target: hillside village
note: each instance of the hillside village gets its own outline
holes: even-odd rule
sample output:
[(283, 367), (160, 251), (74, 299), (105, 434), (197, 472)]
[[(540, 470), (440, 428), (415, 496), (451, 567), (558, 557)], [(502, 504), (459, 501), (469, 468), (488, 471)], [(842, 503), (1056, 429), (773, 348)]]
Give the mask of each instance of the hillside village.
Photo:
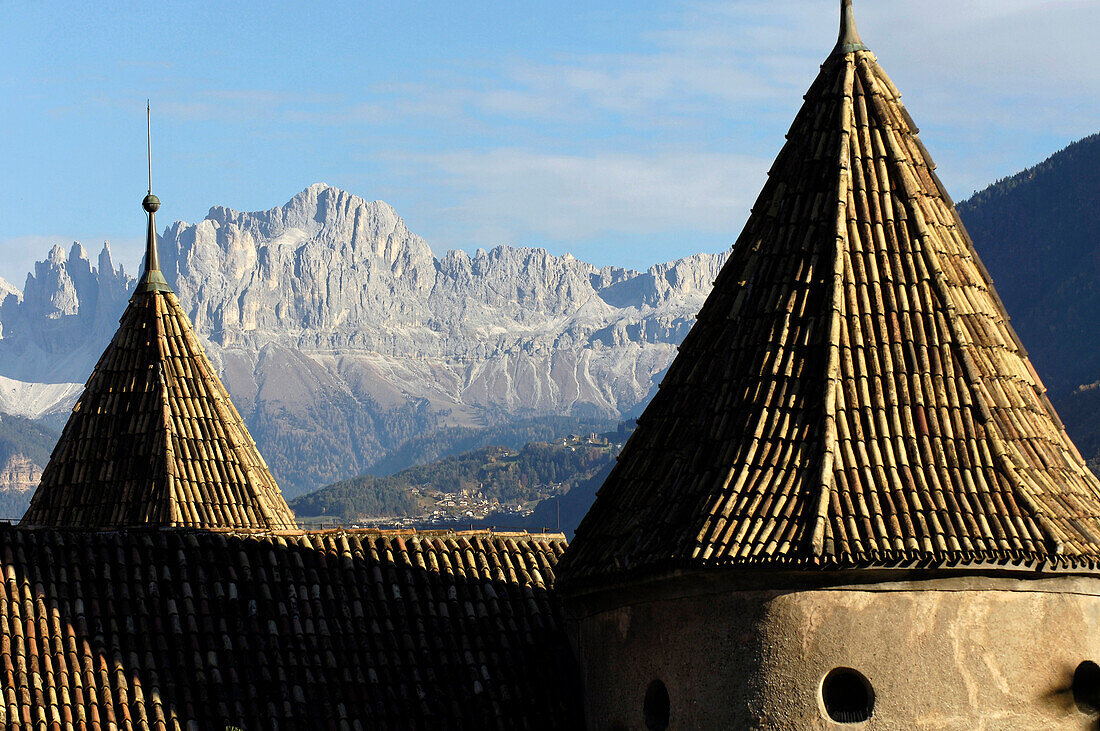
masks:
[[(524, 526), (539, 503), (555, 499), (614, 461), (623, 446), (622, 440), (628, 432), (621, 427), (618, 431), (606, 433), (570, 434), (551, 443), (533, 442), (519, 449), (493, 446), (413, 467), (386, 477), (364, 476), (355, 480), (338, 483), (293, 501), (292, 505), (301, 521), (362, 527), (379, 526), (435, 528), (449, 526), (477, 525)], [(386, 504), (365, 505), (355, 498), (365, 492), (396, 493), (401, 497), (388, 504), (400, 511), (386, 510)]]

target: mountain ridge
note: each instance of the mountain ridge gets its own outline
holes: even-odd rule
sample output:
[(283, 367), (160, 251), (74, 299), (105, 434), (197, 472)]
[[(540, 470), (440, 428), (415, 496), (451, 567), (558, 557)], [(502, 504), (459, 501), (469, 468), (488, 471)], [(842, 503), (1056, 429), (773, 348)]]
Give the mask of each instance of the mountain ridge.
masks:
[(959, 214), (970, 233), (1034, 365), (1055, 399), (1064, 397), (1080, 386), (1100, 379), (1100, 311), (1100, 239), (1094, 233), (1100, 229), (1100, 133), (1075, 141), (1034, 166), (992, 184), (958, 205)]
[[(200, 223), (172, 222), (161, 234), (161, 264), (269, 463), (290, 497), (379, 467), (389, 473), (414, 463), (413, 445), (430, 444), (433, 454), (449, 454), (479, 443), (477, 435), (559, 413), (573, 419), (617, 419), (636, 414), (651, 396), (707, 294), (728, 252), (695, 255), (637, 270), (592, 264), (537, 248), (503, 246), (435, 255), (426, 241), (412, 232), (391, 205), (314, 183), (280, 206), (250, 213), (215, 205)], [(1075, 437), (1100, 465), (1100, 425), (1089, 426), (1097, 390), (1078, 387), (1100, 380), (1100, 316), (1100, 242), (1088, 234), (1100, 228), (1100, 134), (1067, 146), (1043, 162), (985, 188), (957, 206), (1035, 364)], [(29, 273), (23, 290), (0, 282), (0, 412), (20, 414), (59, 428), (116, 324), (135, 282), (104, 248), (95, 261), (76, 243), (67, 251), (58, 245)]]
[[(616, 419), (648, 396), (686, 332), (727, 254), (701, 254), (639, 271), (587, 264), (570, 255), (555, 256), (540, 248), (499, 246), (473, 254), (451, 250), (438, 258), (389, 205), (315, 183), (281, 206), (257, 212), (242, 212), (218, 205), (199, 223), (172, 222), (160, 237), (160, 265), (282, 485), (291, 495), (361, 473), (413, 435), (449, 426), (488, 427), (545, 413)], [(115, 326), (135, 281), (114, 265), (107, 247), (94, 266), (78, 243), (68, 253), (56, 246), (28, 277), (21, 299), (8, 297), (0, 308), (0, 375), (37, 399), (36, 415), (49, 414), (57, 427), (72, 393), (56, 394), (43, 386), (84, 382)], [(41, 406), (52, 395), (58, 398), (52, 409)], [(329, 434), (329, 441), (310, 439), (311, 434)]]

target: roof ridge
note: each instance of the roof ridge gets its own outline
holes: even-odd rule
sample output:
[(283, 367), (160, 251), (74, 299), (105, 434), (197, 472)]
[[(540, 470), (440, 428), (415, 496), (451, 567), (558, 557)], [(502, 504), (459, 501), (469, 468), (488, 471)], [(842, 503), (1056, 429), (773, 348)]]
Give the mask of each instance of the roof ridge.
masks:
[[(1082, 473), (1091, 473), (1082, 454), (1069, 436), (1063, 422), (1056, 411), (1041, 377), (1034, 368), (1030, 361), (1027, 349), (1018, 335), (1001, 297), (995, 288), (989, 287), (988, 293), (1000, 311), (1005, 312), (1004, 327), (1010, 336), (1013, 343), (1028, 367), (1030, 374), (1036, 383), (1036, 391), (1047, 416), (1051, 418), (1064, 438), (1065, 446), (1069, 449)], [(967, 230), (949, 193), (935, 170), (936, 166), (924, 145), (919, 143), (919, 150), (939, 195), (947, 202), (952, 204), (949, 208), (952, 218), (952, 227), (965, 242), (976, 267), (985, 281), (991, 282), (992, 278)], [(895, 100), (907, 123), (911, 128), (911, 134), (919, 142), (919, 130), (906, 109), (887, 74), (877, 63), (872, 60), (873, 69), (895, 96)]]
[[(212, 393), (211, 403), (219, 418), (225, 423), (235, 425), (243, 425), (243, 421), (234, 407), (232, 413), (228, 413), (220, 391), (202, 359), (196, 359), (194, 365)], [(254, 444), (245, 445), (240, 443), (230, 429), (221, 436), (227, 442), (247, 476), (251, 479), (255, 467), (247, 457), (245, 450), (247, 446), (254, 446)], [(262, 503), (266, 503), (266, 496), (258, 494), (253, 484), (249, 481), (242, 487), (251, 493), (248, 497)], [(189, 339), (205, 354), (204, 349), (192, 332), (184, 331), (183, 335), (185, 339)], [(265, 513), (257, 516), (270, 528), (274, 527)], [(247, 438), (245, 430), (237, 435), (243, 439)], [(186, 317), (178, 303), (169, 303), (180, 308), (180, 314)]]
[(843, 278), (843, 257), (848, 245), (848, 218), (847, 213), (851, 182), (850, 149), (851, 118), (853, 114), (852, 91), (855, 67), (852, 59), (845, 57), (844, 81), (841, 88), (839, 166), (837, 181), (837, 194), (836, 235), (833, 247), (833, 281), (827, 306), (830, 312), (825, 370), (826, 383), (823, 396), (824, 406), (824, 435), (822, 441), (821, 472), (819, 480), (819, 493), (811, 536), (811, 545), (814, 555), (821, 556), (824, 551), (824, 538), (828, 520), (829, 499), (835, 482), (834, 472), (835, 451), (838, 447), (836, 416), (836, 391), (840, 378), (840, 337)]
[(740, 566), (882, 566), (902, 559), (930, 565), (1045, 562), (1100, 571), (1100, 480), (1085, 470), (1018, 340), (948, 196), (897, 90), (870, 53), (862, 50), (828, 57), (809, 90), (730, 257), (644, 415), (581, 525), (561, 566), (567, 585), (650, 572)]
[(151, 187), (151, 116), (147, 102), (149, 189), (141, 204), (148, 217), (144, 270), (119, 322), (119, 326), (96, 365), (65, 426), (21, 522), (44, 525), (121, 528), (143, 525), (280, 529), (296, 527), (295, 518), (240, 415), (208, 359), (188, 317), (160, 271), (155, 216), (161, 204)]
[(928, 270), (932, 287), (941, 302), (951, 340), (949, 346), (958, 350), (967, 388), (976, 405), (981, 421), (981, 426), (988, 436), (1000, 466), (1015, 494), (1027, 506), (1053, 554), (1062, 553), (1063, 540), (1057, 527), (1047, 519), (1045, 511), (1034, 499), (1019, 476), (1008, 455), (1005, 442), (999, 426), (993, 417), (983, 385), (983, 380), (977, 369), (970, 351), (973, 345), (965, 327), (960, 324), (957, 309), (949, 292), (944, 270), (930, 242), (934, 239), (918, 201), (923, 192), (915, 182), (916, 173), (909, 169), (911, 162), (901, 149), (894, 135), (893, 123), (880, 107), (882, 91), (878, 86), (873, 69), (864, 61), (860, 65), (864, 69), (871, 99), (884, 131), (883, 137), (889, 154), (888, 158), (900, 174), (912, 220), (919, 234), (919, 253)]
[(209, 361), (174, 293), (166, 290), (136, 291), (121, 319), (120, 327), (102, 356), (58, 442), (24, 519), (29, 524), (115, 528), (143, 525), (190, 526), (200, 528), (295, 528), (294, 516)]
[(159, 356), (155, 370), (155, 376), (160, 392), (159, 406), (161, 414), (160, 425), (164, 431), (164, 442), (163, 459), (165, 472), (163, 477), (164, 483), (162, 487), (165, 518), (168, 522), (182, 519), (176, 499), (176, 483), (178, 479), (172, 442), (174, 431), (169, 412), (169, 396), (167, 375), (164, 371), (163, 363), (169, 355), (166, 351), (166, 343), (161, 308), (161, 298), (155, 295), (162, 290), (147, 290), (152, 296), (152, 303), (155, 313), (155, 329), (156, 345)]

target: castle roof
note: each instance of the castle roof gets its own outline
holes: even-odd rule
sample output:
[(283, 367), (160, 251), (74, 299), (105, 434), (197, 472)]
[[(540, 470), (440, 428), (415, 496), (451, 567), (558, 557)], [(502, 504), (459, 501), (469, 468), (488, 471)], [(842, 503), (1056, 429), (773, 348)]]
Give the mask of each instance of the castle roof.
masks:
[(1100, 556), (1100, 484), (1069, 439), (1013, 329), (896, 88), (856, 33), (849, 0), (844, 0), (841, 37), (810, 88), (746, 225), (688, 337), (570, 545), (562, 566), (563, 581), (580, 583), (651, 571), (722, 566), (783, 565), (810, 567), (920, 566), (996, 564), (1096, 567)]
[(247, 429), (193, 331), (191, 323), (159, 269), (154, 215), (161, 202), (150, 193), (142, 203), (149, 215), (145, 269), (114, 336), (98, 362), (63, 431), (22, 522), (27, 524), (69, 527), (114, 528), (146, 525), (215, 528), (291, 528), (295, 519)]
[(556, 563), (565, 545), (562, 535), (388, 531), (245, 532), (190, 530), (93, 531), (0, 526), (0, 678), (0, 726), (11, 727), (168, 728), (355, 728), (360, 729), (581, 728), (579, 674), (568, 646), (559, 598), (552, 591)]

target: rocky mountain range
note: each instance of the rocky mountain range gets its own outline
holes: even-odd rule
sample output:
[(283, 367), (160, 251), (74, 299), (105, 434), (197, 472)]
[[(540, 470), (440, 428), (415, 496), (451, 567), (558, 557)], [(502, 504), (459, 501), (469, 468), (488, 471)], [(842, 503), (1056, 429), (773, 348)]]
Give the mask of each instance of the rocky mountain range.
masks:
[[(294, 495), (363, 472), (412, 437), (451, 427), (489, 427), (548, 413), (615, 420), (647, 399), (692, 323), (726, 255), (701, 254), (641, 271), (592, 265), (540, 249), (500, 247), (470, 255), (454, 250), (438, 258), (389, 205), (321, 184), (308, 187), (283, 206), (251, 214), (216, 206), (197, 224), (174, 222), (160, 236), (161, 265), (285, 492)], [(115, 328), (135, 281), (114, 263), (106, 245), (94, 266), (82, 246), (74, 244), (68, 253), (56, 246), (29, 276), (21, 292), (9, 292), (0, 306), (0, 411), (40, 419), (59, 427)]]
[[(703, 254), (637, 271), (596, 266), (539, 249), (500, 247), (472, 255), (453, 250), (440, 257), (385, 202), (371, 202), (329, 186), (314, 184), (280, 207), (248, 214), (217, 206), (198, 224), (176, 222), (164, 230), (160, 246), (163, 267), (281, 485), (290, 497), (366, 472), (390, 474), (416, 463), (494, 444), (518, 448), (527, 441), (604, 428), (642, 409), (693, 321), (726, 255)], [(1094, 135), (964, 201), (958, 208), (1069, 430), (1095, 469), (1100, 469), (1100, 420), (1095, 415), (1100, 385), (1100, 297), (1100, 137)], [(0, 280), (0, 414), (21, 415), (6, 427), (44, 442), (42, 427), (58, 430), (116, 325), (135, 282), (103, 247), (94, 265), (81, 245), (55, 248), (30, 273), (22, 290)], [(29, 480), (19, 453), (7, 455), (5, 485)], [(43, 453), (29, 462), (44, 465)]]

